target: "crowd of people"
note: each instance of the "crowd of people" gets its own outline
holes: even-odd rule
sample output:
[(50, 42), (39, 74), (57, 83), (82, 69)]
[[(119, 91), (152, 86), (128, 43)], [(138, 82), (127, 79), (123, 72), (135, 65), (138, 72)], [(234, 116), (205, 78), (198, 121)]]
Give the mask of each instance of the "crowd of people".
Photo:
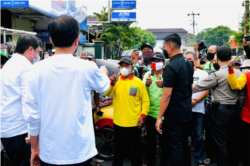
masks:
[[(41, 42), (37, 37), (30, 35), (23, 35), (19, 37), (15, 52), (10, 59), (4, 55), (7, 58), (1, 66), (1, 140), (12, 166), (30, 166), (71, 165), (80, 166), (101, 165), (97, 163), (93, 163), (92, 159), (97, 153), (95, 143), (91, 97), (95, 100), (97, 112), (100, 112), (98, 93), (103, 93), (107, 96), (113, 96), (114, 116), (113, 122), (114, 134), (114, 155), (113, 166), (122, 166), (128, 147), (131, 154), (131, 166), (152, 166), (156, 164), (156, 147), (159, 142), (161, 149), (161, 166), (191, 166), (191, 151), (193, 147), (196, 164), (202, 166), (217, 161), (219, 166), (237, 166), (239, 161), (242, 161), (244, 166), (250, 166), (250, 56), (249, 43), (242, 39), (247, 58), (242, 63), (235, 63), (230, 47), (212, 45), (207, 49), (207, 62), (203, 65), (199, 57), (198, 45), (195, 43), (195, 51), (188, 51), (183, 54), (180, 50), (182, 40), (178, 34), (172, 34), (164, 38), (164, 52), (155, 51), (149, 43), (141, 46), (142, 54), (151, 57), (147, 63), (147, 67), (138, 63), (138, 51), (134, 50), (129, 58), (122, 58), (118, 64), (119, 73), (114, 72), (110, 77), (105, 66), (98, 68), (94, 61), (94, 55), (90, 53), (82, 54), (81, 59), (73, 57), (77, 50), (79, 38), (79, 24), (75, 19), (69, 16), (60, 16), (50, 21), (48, 26), (51, 42), (55, 47), (51, 53), (45, 51), (42, 57), (38, 56), (41, 49)], [(144, 161), (142, 160), (141, 131), (146, 125), (147, 133), (147, 144)], [(204, 143), (208, 158), (203, 158)], [(130, 146), (125, 143), (129, 138)], [(191, 134), (191, 146), (188, 139)], [(167, 63), (166, 58), (170, 59)]]

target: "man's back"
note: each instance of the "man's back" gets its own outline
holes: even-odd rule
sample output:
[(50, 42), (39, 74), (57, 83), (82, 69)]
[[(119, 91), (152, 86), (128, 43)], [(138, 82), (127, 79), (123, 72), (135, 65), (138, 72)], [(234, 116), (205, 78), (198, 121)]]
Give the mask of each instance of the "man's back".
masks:
[(95, 146), (91, 106), (91, 90), (93, 89), (98, 92), (104, 92), (108, 90), (109, 86), (109, 80), (107, 76), (103, 77), (100, 73), (95, 63), (78, 59), (69, 54), (63, 54), (59, 55), (56, 55), (34, 65), (28, 79), (28, 92), (26, 100), (26, 104), (30, 115), (26, 117), (26, 121), (28, 121), (29, 125), (32, 123), (31, 134), (35, 135), (39, 134), (40, 148), (40, 157), (42, 161), (53, 164), (66, 164), (79, 163), (88, 159), (96, 155), (97, 153)]
[(23, 134), (28, 132), (28, 129), (25, 121), (23, 115), (22, 109), (23, 109), (22, 105), (23, 95), (26, 83), (26, 75), (31, 65), (30, 61), (25, 57), (19, 54), (14, 54), (12, 58), (6, 63), (4, 67), (1, 71), (1, 127), (1, 138), (7, 138)]

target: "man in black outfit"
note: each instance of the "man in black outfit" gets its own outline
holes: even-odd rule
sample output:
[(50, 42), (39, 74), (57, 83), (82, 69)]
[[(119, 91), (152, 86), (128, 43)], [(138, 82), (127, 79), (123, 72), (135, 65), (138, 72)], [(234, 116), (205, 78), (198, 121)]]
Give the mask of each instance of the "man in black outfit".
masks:
[[(171, 34), (164, 39), (164, 48), (168, 54), (168, 56), (170, 59), (169, 64), (165, 67), (163, 75), (163, 92), (160, 104), (160, 108), (159, 113), (156, 124), (156, 128), (159, 133), (163, 135), (163, 149), (161, 161), (161, 165), (182, 166), (191, 166), (191, 154), (189, 145), (188, 140), (189, 129), (192, 118), (192, 100), (191, 102), (192, 94), (193, 74), (194, 72), (192, 63), (191, 63), (180, 53), (181, 39), (178, 34)], [(164, 115), (164, 121), (162, 119)]]

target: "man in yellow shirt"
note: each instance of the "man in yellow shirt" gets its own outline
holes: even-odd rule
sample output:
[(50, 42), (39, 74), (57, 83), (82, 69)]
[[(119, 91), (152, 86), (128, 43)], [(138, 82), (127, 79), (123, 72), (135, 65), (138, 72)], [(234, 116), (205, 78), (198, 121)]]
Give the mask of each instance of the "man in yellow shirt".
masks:
[(113, 76), (111, 76), (111, 85), (109, 90), (104, 94), (107, 96), (113, 96), (114, 112), (114, 121), (113, 119), (114, 127), (114, 147), (115, 145), (114, 153), (114, 157), (113, 166), (122, 166), (126, 150), (126, 141), (129, 139), (131, 143), (131, 166), (142, 166), (141, 146), (140, 148), (141, 141), (140, 137), (141, 131), (140, 129), (144, 126), (146, 117), (148, 113), (150, 104), (148, 94), (144, 83), (140, 79), (135, 77), (132, 73), (134, 66), (133, 68), (132, 60), (128, 58), (122, 58), (122, 60), (117, 64), (121, 65), (117, 68), (120, 70), (121, 75), (118, 79), (113, 70)]

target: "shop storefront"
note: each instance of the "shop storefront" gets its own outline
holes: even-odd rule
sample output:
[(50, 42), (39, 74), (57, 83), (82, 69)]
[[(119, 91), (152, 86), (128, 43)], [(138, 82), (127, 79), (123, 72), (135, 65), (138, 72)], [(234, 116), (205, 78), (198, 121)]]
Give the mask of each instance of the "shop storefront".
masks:
[[(81, 55), (82, 46), (86, 43), (87, 19), (87, 6), (80, 6), (76, 0), (41, 0), (43, 1), (31, 0), (18, 1), (12, 0), (1, 0), (1, 26), (7, 28), (28, 31), (32, 32), (36, 32), (38, 37), (42, 40), (43, 44), (43, 51), (51, 51), (53, 47), (49, 40), (49, 34), (47, 30), (48, 25), (50, 20), (58, 16), (63, 15), (68, 15), (73, 17), (79, 22), (80, 30), (80, 37), (79, 46), (77, 54), (78, 56), (82, 56)], [(18, 38), (16, 34), (11, 36), (6, 36), (6, 41), (16, 42)]]

